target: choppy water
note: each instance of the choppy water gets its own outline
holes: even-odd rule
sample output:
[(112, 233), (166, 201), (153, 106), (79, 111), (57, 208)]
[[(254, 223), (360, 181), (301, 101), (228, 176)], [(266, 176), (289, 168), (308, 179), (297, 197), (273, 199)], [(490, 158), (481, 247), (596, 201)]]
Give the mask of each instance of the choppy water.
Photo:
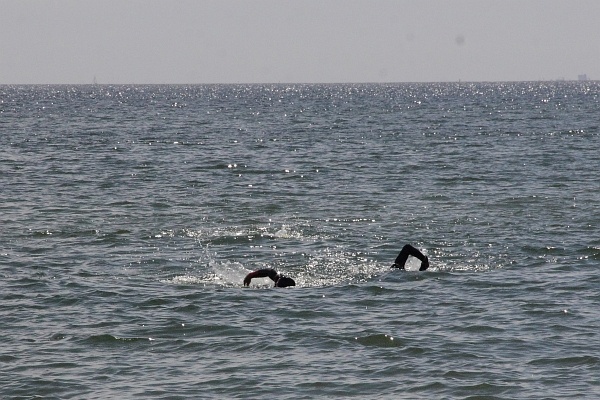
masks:
[[(0, 387), (3, 398), (408, 398), (531, 399), (597, 398), (600, 394), (599, 281), (600, 241), (600, 82), (356, 85), (105, 86), (0, 86), (1, 191), (0, 196)], [(273, 289), (267, 280), (254, 280), (252, 288), (242, 288), (242, 278), (251, 270), (270, 266), (296, 279), (296, 288)], [(414, 258), (406, 272), (387, 269), (404, 243), (411, 243), (428, 254), (433, 267), (421, 273)]]

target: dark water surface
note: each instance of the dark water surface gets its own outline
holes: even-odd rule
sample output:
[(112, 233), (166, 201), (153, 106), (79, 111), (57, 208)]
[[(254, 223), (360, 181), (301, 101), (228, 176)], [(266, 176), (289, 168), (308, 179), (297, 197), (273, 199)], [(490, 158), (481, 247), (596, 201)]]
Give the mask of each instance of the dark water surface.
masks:
[[(521, 82), (517, 83), (354, 85), (73, 86), (0, 86), (1, 191), (0, 196), (0, 387), (3, 398), (291, 398), (396, 398), (535, 399), (596, 398), (600, 396), (600, 276), (600, 84), (596, 82)], [(267, 279), (254, 280), (252, 289), (242, 288), (242, 279), (250, 270), (272, 266), (297, 280), (297, 288), (275, 289)], [(389, 271), (390, 265), (404, 243), (411, 243), (428, 254), (432, 268), (418, 273), (418, 260), (409, 260), (409, 271)]]

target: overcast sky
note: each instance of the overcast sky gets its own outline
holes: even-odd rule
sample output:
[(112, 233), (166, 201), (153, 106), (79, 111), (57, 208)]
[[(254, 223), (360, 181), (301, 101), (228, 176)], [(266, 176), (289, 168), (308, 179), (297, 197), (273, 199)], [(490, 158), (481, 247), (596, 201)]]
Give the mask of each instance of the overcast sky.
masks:
[(500, 81), (574, 79), (580, 74), (587, 74), (590, 79), (600, 79), (600, 0), (0, 0), (0, 84), (33, 83), (92, 83), (95, 76), (98, 83), (204, 83), (341, 82)]

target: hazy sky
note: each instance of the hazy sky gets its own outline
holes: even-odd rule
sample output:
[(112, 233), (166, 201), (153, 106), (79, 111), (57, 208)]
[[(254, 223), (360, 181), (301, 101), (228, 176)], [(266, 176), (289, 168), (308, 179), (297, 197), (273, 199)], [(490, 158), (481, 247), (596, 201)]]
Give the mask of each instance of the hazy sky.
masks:
[(600, 0), (0, 0), (0, 84), (29, 83), (92, 83), (95, 77), (99, 83), (210, 83), (329, 82), (495, 81), (577, 79), (578, 74), (587, 74), (590, 79), (600, 79)]

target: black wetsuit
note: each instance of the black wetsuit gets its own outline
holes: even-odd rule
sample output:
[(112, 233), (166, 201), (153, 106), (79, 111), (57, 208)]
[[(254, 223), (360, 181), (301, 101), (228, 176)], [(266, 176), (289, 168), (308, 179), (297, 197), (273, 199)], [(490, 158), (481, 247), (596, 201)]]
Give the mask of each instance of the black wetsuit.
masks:
[(244, 286), (249, 286), (251, 279), (255, 278), (268, 277), (275, 282), (275, 287), (282, 287), (295, 286), (295, 281), (288, 277), (283, 276), (273, 269), (268, 268), (266, 269), (262, 269), (249, 273), (244, 279)]
[(417, 249), (410, 244), (406, 244), (402, 249), (391, 268), (405, 269), (405, 264), (409, 256), (413, 256), (421, 260), (421, 265), (419, 271), (425, 271), (429, 266), (429, 262), (428, 258), (424, 255)]

